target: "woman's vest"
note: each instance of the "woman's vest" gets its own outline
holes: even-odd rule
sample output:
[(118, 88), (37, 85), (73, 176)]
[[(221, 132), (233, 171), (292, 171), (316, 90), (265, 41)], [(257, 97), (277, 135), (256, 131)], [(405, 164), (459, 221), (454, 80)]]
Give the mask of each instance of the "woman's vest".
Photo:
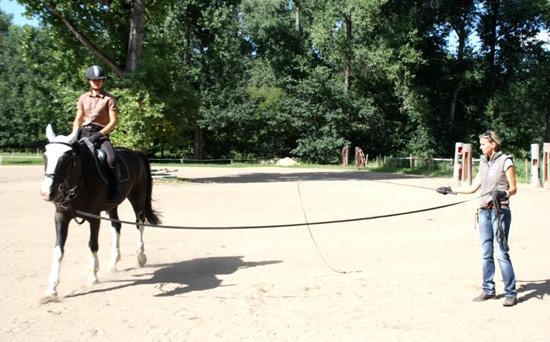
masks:
[[(492, 200), (491, 192), (495, 190), (501, 190), (505, 191), (509, 189), (509, 183), (504, 170), (504, 165), (507, 159), (511, 159), (511, 157), (500, 152), (495, 153), (492, 158), (488, 160), (486, 156), (482, 155), (480, 159), (480, 170), (479, 168), (482, 196), (480, 206), (485, 208)], [(501, 201), (501, 204), (509, 204), (509, 198)]]

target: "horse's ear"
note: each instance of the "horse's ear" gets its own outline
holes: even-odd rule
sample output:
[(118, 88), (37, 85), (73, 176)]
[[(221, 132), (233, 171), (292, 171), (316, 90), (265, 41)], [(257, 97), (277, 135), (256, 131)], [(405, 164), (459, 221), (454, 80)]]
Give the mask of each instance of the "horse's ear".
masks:
[(46, 128), (46, 136), (49, 142), (52, 142), (55, 138), (56, 136), (51, 125), (52, 124), (48, 124)]
[(67, 143), (72, 144), (76, 141), (80, 131), (80, 129), (75, 129), (77, 130), (73, 130), (73, 132), (68, 136), (67, 137)]

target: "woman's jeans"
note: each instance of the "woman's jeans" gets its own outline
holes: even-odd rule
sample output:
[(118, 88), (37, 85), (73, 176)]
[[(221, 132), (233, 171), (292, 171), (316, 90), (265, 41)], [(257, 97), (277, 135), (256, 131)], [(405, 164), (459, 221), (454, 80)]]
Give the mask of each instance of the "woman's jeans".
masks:
[(482, 257), (483, 280), (482, 287), (483, 291), (488, 294), (495, 294), (495, 284), (493, 278), (495, 273), (494, 252), (496, 248), (496, 254), (500, 268), (504, 283), (506, 296), (517, 296), (515, 275), (509, 254), (508, 237), (510, 229), (511, 217), (511, 212), (509, 208), (502, 208), (500, 213), (501, 223), (506, 239), (503, 243), (502, 248), (496, 236), (498, 224), (496, 210), (494, 209), (480, 209), (479, 214), (479, 227)]

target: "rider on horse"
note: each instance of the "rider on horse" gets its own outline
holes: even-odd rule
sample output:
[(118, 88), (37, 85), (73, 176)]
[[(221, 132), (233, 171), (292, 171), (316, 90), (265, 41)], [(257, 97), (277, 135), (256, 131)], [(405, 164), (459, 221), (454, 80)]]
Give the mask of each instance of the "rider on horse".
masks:
[(77, 105), (77, 111), (73, 126), (73, 131), (80, 129), (80, 138), (84, 137), (88, 137), (89, 141), (97, 148), (105, 152), (107, 161), (110, 168), (112, 177), (110, 187), (110, 201), (117, 204), (120, 200), (119, 184), (120, 176), (120, 172), (116, 166), (116, 156), (108, 135), (116, 126), (118, 122), (118, 110), (116, 100), (114, 97), (103, 89), (107, 77), (104, 71), (101, 67), (94, 65), (87, 69), (86, 74), (91, 90), (80, 96)]

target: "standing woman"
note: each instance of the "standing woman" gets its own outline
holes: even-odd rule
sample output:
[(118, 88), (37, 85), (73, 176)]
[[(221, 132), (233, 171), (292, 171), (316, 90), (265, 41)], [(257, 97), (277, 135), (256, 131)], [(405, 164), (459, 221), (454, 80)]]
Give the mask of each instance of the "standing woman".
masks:
[(508, 239), (511, 221), (511, 214), (509, 197), (517, 193), (515, 167), (511, 157), (501, 152), (501, 140), (495, 131), (489, 130), (479, 136), (480, 148), (482, 152), (479, 171), (471, 186), (465, 189), (454, 190), (449, 187), (438, 188), (437, 192), (445, 194), (453, 192), (466, 194), (475, 193), (480, 187), (482, 195), (479, 212), (479, 228), (482, 256), (482, 265), (483, 277), (481, 294), (472, 301), (481, 302), (495, 297), (495, 285), (493, 278), (495, 273), (494, 252), (495, 248), (504, 283), (505, 295), (504, 306), (514, 306), (517, 302), (516, 279), (509, 253)]

